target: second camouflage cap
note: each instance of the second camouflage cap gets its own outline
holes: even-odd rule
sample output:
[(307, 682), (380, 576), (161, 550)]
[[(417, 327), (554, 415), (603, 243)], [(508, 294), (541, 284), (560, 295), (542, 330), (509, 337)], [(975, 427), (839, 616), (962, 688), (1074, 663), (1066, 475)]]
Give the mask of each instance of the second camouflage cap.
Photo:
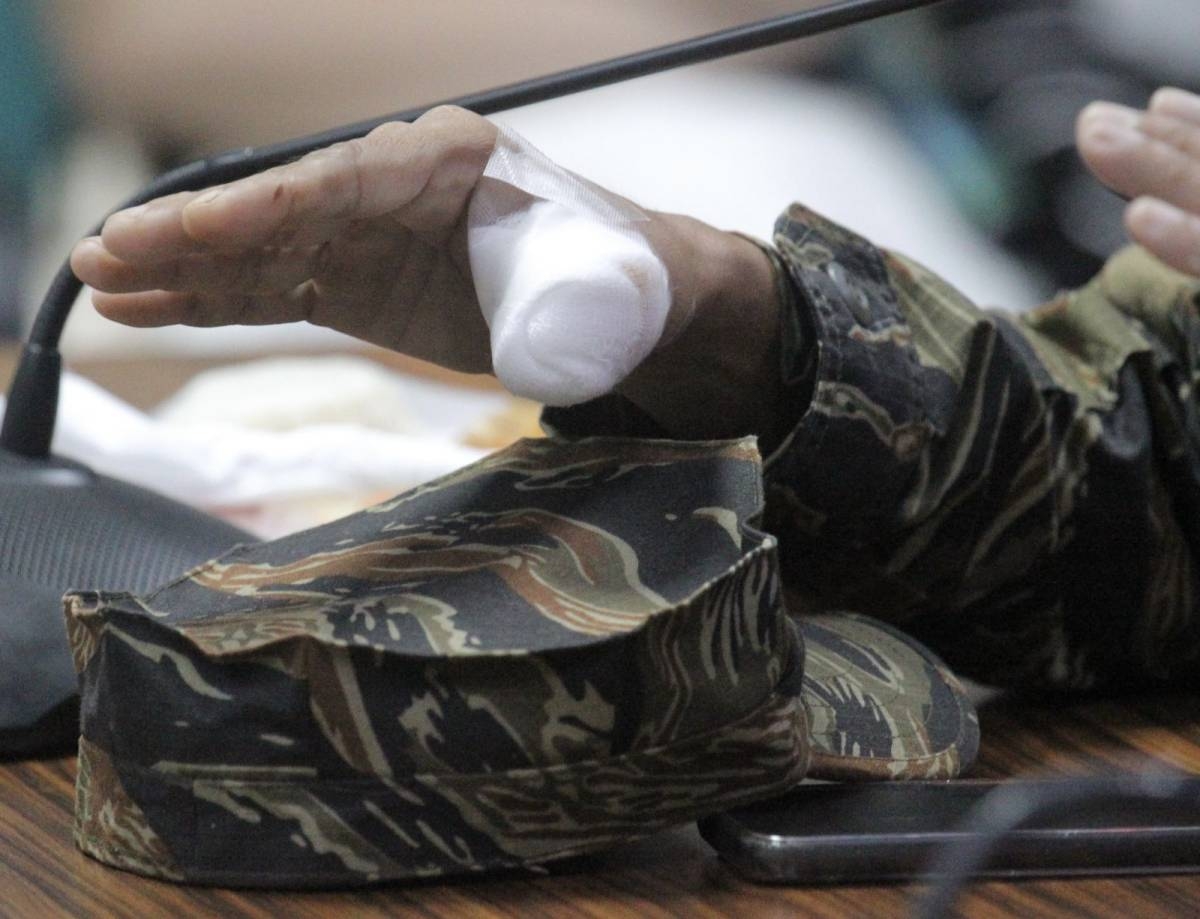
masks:
[(114, 866), (176, 881), (232, 885), (306, 886), (355, 883), (525, 866), (614, 844), (739, 804), (783, 792), (806, 775), (838, 779), (950, 777), (972, 761), (978, 734), (974, 713), (954, 678), (931, 654), (897, 632), (862, 617), (835, 614), (791, 620), (782, 602), (775, 541), (755, 527), (762, 508), (761, 466), (753, 440), (706, 443), (599, 439), (527, 441), (359, 514), (273, 542), (241, 546), (149, 595), (75, 593), (67, 598), (68, 630), (83, 690), (75, 840), (85, 853)]

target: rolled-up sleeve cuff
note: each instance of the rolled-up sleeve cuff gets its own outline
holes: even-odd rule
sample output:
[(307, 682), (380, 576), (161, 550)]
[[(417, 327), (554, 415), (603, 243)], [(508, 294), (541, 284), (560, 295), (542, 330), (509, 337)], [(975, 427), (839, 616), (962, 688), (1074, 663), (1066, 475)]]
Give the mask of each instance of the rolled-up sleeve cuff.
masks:
[(802, 309), (806, 309), (816, 343), (811, 401), (795, 426), (767, 458), (765, 469), (770, 496), (786, 504), (792, 521), (809, 520), (814, 530), (855, 542), (869, 541), (883, 520), (894, 520), (932, 429), (926, 414), (925, 384), (906, 318), (900, 307), (889, 273), (887, 256), (867, 240), (801, 206), (793, 205), (776, 223), (774, 243), (794, 283)]

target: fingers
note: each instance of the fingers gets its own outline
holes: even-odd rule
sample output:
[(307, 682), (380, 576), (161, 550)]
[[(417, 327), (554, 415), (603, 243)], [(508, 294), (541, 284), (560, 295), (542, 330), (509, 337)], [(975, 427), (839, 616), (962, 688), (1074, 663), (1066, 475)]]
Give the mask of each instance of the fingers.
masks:
[(1148, 196), (1169, 202), (1188, 211), (1200, 213), (1200, 124), (1160, 108), (1144, 112), (1105, 102), (1088, 105), (1080, 117), (1077, 130), (1080, 152), (1095, 174), (1110, 187), (1127, 197)]
[(1081, 114), (1076, 127), (1080, 154), (1098, 178), (1117, 192), (1135, 200), (1126, 210), (1125, 223), (1131, 237), (1173, 268), (1200, 276), (1200, 96), (1170, 87), (1156, 92), (1145, 112), (1105, 102), (1091, 103)]
[(104, 247), (119, 258), (133, 261), (146, 262), (169, 258), (194, 250), (197, 242), (187, 235), (179, 218), (182, 208), (199, 193), (183, 192), (160, 198), (140, 206), (115, 213), (106, 220), (101, 232)]
[[(175, 227), (154, 227), (157, 241), (152, 250), (161, 255), (203, 249), (234, 250), (263, 246), (293, 246), (326, 240), (347, 222), (393, 214), (406, 228), (438, 235), (457, 222), (495, 144), (496, 128), (484, 119), (462, 109), (442, 108), (433, 110), (413, 124), (387, 123), (364, 137), (318, 150), (293, 163), (188, 197), (174, 196), (149, 215), (150, 220), (165, 224), (175, 220)], [(132, 255), (126, 236), (127, 224), (147, 217), (143, 212), (131, 218), (114, 215), (117, 226), (101, 235), (105, 243), (121, 258)]]
[(156, 290), (133, 293), (113, 294), (97, 291), (93, 293), (93, 302), (98, 312), (112, 320), (135, 327), (154, 327), (178, 324), (201, 327), (270, 324), (301, 321), (308, 318), (319, 295), (314, 282), (307, 281), (290, 291), (279, 293), (245, 294), (217, 294)]
[(351, 141), (314, 152), (289, 165), (272, 169), (227, 185), (208, 190), (183, 205), (178, 216), (181, 228), (188, 239), (214, 249), (239, 249), (269, 245), (296, 245), (330, 231), (372, 209), (372, 202), (363, 199), (361, 141)]
[(1150, 110), (1165, 115), (1172, 116), (1200, 126), (1200, 96), (1177, 88), (1165, 87), (1156, 91), (1151, 100)]
[(1136, 200), (1127, 208), (1125, 216), (1126, 227), (1131, 237), (1168, 265), (1189, 274), (1200, 276), (1200, 215), (1189, 213), (1165, 202), (1153, 198), (1143, 197)]
[[(293, 250), (259, 249), (235, 255), (200, 253), (145, 265), (130, 264), (114, 257), (96, 237), (82, 241), (72, 254), (72, 266), (78, 276), (94, 288), (93, 303), (104, 316), (124, 324), (141, 327), (180, 324), (196, 326), (281, 323), (305, 320), (363, 336), (361, 325), (379, 320), (400, 327), (404, 310), (399, 305), (410, 291), (423, 287), (425, 267), (436, 257), (435, 249), (415, 243), (413, 233), (378, 220), (372, 224), (352, 224), (345, 233), (322, 245)], [(396, 315), (382, 316), (388, 304), (397, 305)]]
[[(1176, 269), (1200, 276), (1200, 214), (1189, 213), (1158, 199), (1143, 197), (1134, 201), (1126, 211), (1125, 222), (1131, 237)], [(1151, 99), (1150, 110), (1161, 115), (1178, 119), (1200, 128), (1200, 96), (1175, 88), (1164, 88), (1157, 91)]]
[(285, 291), (322, 272), (329, 260), (330, 243), (293, 249), (260, 249), (237, 253), (191, 253), (153, 262), (125, 261), (113, 254), (100, 238), (92, 237), (79, 242), (71, 254), (71, 265), (77, 277), (97, 290), (112, 293), (124, 293), (149, 290), (274, 292)]

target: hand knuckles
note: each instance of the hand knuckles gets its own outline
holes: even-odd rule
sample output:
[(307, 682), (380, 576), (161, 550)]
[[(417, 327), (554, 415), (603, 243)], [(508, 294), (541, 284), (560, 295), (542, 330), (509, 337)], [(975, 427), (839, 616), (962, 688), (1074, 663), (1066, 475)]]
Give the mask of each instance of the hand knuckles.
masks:
[(291, 212), (293, 216), (307, 215), (319, 211), (322, 215), (337, 219), (354, 215), (362, 202), (362, 189), (360, 147), (357, 143), (345, 143), (321, 152), (323, 156), (309, 164), (309, 175), (293, 183), (293, 201)]
[(480, 117), (466, 109), (456, 105), (437, 105), (426, 112), (414, 123), (427, 127), (450, 128), (461, 127)]
[(391, 143), (401, 141), (412, 131), (413, 126), (407, 122), (391, 121), (378, 126), (368, 133), (359, 143), (365, 142), (370, 143)]
[(402, 122), (388, 122), (372, 130), (369, 134), (355, 142), (357, 155), (360, 162), (385, 162), (397, 158), (402, 152), (411, 150), (415, 139), (420, 135), (414, 131), (414, 125)]
[(429, 129), (437, 138), (437, 146), (444, 157), (461, 160), (474, 160), (480, 157), (486, 158), (494, 146), (497, 128), (485, 118), (464, 108), (448, 105), (434, 107), (418, 120), (417, 125)]

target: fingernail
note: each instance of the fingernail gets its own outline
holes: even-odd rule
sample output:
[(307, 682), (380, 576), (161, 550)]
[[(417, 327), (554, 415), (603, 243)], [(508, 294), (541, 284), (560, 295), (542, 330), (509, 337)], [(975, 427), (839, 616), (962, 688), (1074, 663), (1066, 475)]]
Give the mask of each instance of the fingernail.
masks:
[(1190, 120), (1200, 119), (1200, 96), (1175, 87), (1165, 87), (1156, 91), (1151, 101), (1151, 110), (1163, 114), (1170, 115)]
[(1139, 110), (1125, 105), (1103, 100), (1098, 100), (1090, 103), (1084, 108), (1082, 114), (1084, 118), (1102, 118), (1108, 120), (1122, 120), (1130, 122), (1136, 121), (1140, 114)]
[(1143, 113), (1131, 107), (1107, 101), (1096, 101), (1087, 105), (1081, 112), (1080, 119), (1083, 124), (1096, 125), (1103, 124), (1117, 126), (1138, 127)]
[(1126, 214), (1126, 224), (1132, 236), (1157, 256), (1178, 269), (1200, 277), (1200, 244), (1193, 244), (1188, 241), (1200, 239), (1200, 219), (1160, 199), (1144, 197), (1136, 200), (1128, 207)]
[(1138, 235), (1150, 242), (1165, 242), (1177, 233), (1186, 217), (1184, 213), (1170, 204), (1154, 198), (1138, 198), (1129, 206), (1127, 216), (1131, 226), (1136, 227)]
[(84, 259), (85, 271), (88, 260), (93, 260), (102, 254), (104, 250), (100, 239), (96, 237), (85, 237), (78, 242), (73, 249), (70, 256), (71, 263), (73, 268), (77, 267), (80, 259)]
[(224, 187), (219, 187), (206, 191), (188, 203), (187, 207), (202, 207), (210, 205), (220, 197), (225, 191)]
[(75, 254), (85, 257), (92, 260), (105, 259), (108, 255), (107, 250), (99, 237), (89, 237), (80, 241), (76, 247)]
[(141, 218), (146, 213), (148, 204), (142, 204), (136, 206), (124, 209), (113, 214), (111, 218), (116, 218), (124, 220), (136, 220)]
[(1108, 114), (1093, 116), (1086, 121), (1083, 128), (1084, 135), (1089, 145), (1117, 152), (1126, 150), (1140, 145), (1145, 139), (1139, 129), (1137, 120), (1131, 120), (1121, 115), (1108, 116)]

